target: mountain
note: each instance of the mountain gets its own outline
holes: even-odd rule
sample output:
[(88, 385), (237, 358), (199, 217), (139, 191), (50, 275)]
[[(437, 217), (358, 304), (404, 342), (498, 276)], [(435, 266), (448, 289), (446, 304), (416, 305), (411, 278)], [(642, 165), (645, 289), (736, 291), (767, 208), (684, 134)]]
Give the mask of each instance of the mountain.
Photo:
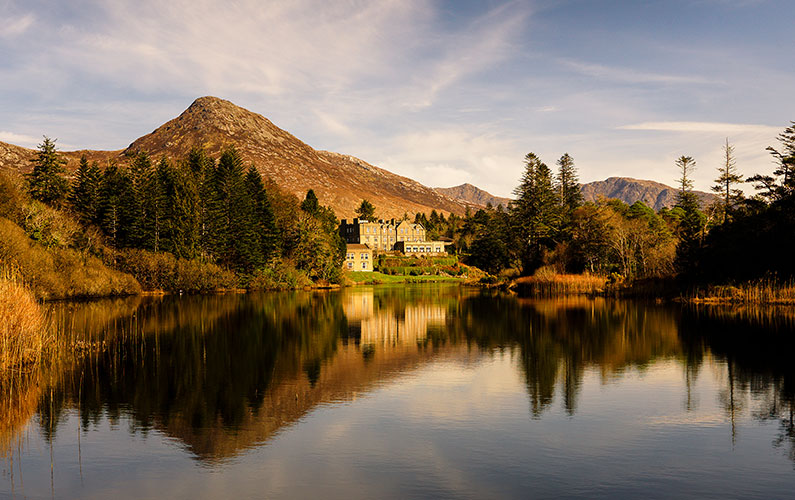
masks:
[[(581, 188), (584, 200), (596, 202), (600, 197), (618, 199), (630, 204), (639, 200), (645, 203), (657, 211), (664, 207), (669, 208), (676, 204), (677, 189), (658, 182), (622, 177), (611, 177), (603, 181), (597, 181), (584, 184)], [(693, 191), (699, 198), (703, 207), (717, 200), (717, 196), (713, 194), (699, 191)]]
[(448, 188), (435, 188), (435, 191), (468, 206), (472, 206), (476, 208), (485, 207), (490, 203), (495, 208), (500, 204), (507, 208), (508, 204), (511, 200), (510, 198), (497, 197), (471, 184), (466, 183), (461, 185)]
[[(352, 217), (362, 199), (367, 199), (376, 206), (377, 212), (381, 217), (402, 217), (404, 213), (439, 211), (463, 214), (465, 205), (409, 178), (397, 175), (352, 156), (325, 151), (316, 150), (275, 125), (265, 117), (215, 97), (202, 97), (197, 99), (181, 114), (119, 151), (80, 151), (62, 153), (70, 160), (68, 168), (74, 169), (81, 154), (85, 153), (91, 159), (104, 163), (108, 160), (115, 160), (122, 164), (127, 163), (132, 154), (143, 150), (156, 159), (163, 155), (170, 158), (181, 159), (194, 147), (202, 147), (210, 156), (218, 157), (225, 148), (235, 145), (246, 164), (253, 163), (262, 174), (271, 178), (282, 188), (302, 198), (309, 189), (314, 189), (321, 203), (331, 206), (340, 218)], [(35, 155), (35, 150), (0, 143), (0, 167), (10, 167), (25, 171), (30, 170), (30, 161)]]

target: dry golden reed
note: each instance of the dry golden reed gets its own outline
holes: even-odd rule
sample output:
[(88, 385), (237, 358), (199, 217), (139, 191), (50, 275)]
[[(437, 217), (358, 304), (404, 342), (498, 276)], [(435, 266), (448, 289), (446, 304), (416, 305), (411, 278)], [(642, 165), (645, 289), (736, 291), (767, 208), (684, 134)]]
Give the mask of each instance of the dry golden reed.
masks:
[(32, 293), (23, 284), (18, 273), (10, 266), (0, 263), (0, 370), (7, 370), (38, 361), (49, 340), (43, 312)]
[(532, 276), (518, 278), (515, 282), (518, 287), (531, 294), (547, 296), (564, 295), (586, 295), (603, 293), (607, 283), (607, 279), (601, 276), (589, 274), (560, 274), (548, 267), (542, 267)]

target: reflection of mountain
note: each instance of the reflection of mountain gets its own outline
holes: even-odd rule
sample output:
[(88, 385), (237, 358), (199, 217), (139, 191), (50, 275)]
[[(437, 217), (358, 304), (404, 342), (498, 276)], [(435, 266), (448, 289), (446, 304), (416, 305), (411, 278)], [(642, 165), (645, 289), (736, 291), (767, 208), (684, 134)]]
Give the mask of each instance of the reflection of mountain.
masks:
[(418, 286), (361, 288), (325, 293), (290, 293), (147, 299), (138, 304), (111, 302), (106, 309), (95, 305), (73, 306), (74, 329), (96, 339), (102, 329), (112, 348), (87, 359), (82, 367), (66, 369), (51, 387), (43, 385), (30, 394), (47, 394), (38, 409), (44, 436), (52, 436), (48, 422), (58, 422), (65, 409), (77, 408), (85, 426), (103, 419), (130, 418), (134, 430), (156, 429), (182, 442), (198, 459), (211, 464), (263, 443), (326, 402), (352, 401), (383, 384), (440, 359), (473, 360), (483, 351), (510, 350), (525, 381), (533, 417), (541, 418), (556, 400), (570, 415), (578, 411), (578, 400), (586, 373), (598, 373), (606, 381), (618, 379), (628, 369), (643, 371), (659, 360), (677, 360), (682, 366), (686, 385), (694, 381), (705, 359), (725, 360), (728, 367), (725, 411), (730, 416), (749, 406), (740, 399), (763, 395), (755, 411), (759, 418), (776, 418), (782, 422), (782, 443), (794, 442), (791, 421), (795, 380), (789, 361), (793, 345), (791, 316), (750, 312), (751, 324), (720, 309), (689, 310), (629, 302), (583, 298), (525, 300), (455, 287)]

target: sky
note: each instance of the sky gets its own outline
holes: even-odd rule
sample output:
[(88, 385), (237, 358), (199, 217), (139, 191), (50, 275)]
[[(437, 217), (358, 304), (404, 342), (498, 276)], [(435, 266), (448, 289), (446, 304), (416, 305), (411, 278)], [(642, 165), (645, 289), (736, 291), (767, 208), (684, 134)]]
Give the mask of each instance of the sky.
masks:
[(57, 139), (60, 149), (120, 149), (179, 114), (198, 96), (214, 95), (261, 114), (315, 148), (350, 154), (435, 188), (470, 182), (497, 195), (509, 196), (523, 171), (523, 155), (532, 151), (551, 167), (564, 152), (573, 157), (583, 183), (620, 175), (675, 184), (675, 158), (686, 155), (696, 158), (695, 189), (710, 190), (728, 137), (743, 175), (772, 172), (773, 164), (765, 150), (795, 117), (792, 23), (795, 19), (795, 2), (788, 0), (534, 0), (522, 1), (328, 0), (203, 0), (71, 1), (0, 0), (0, 141), (34, 148), (44, 135)]

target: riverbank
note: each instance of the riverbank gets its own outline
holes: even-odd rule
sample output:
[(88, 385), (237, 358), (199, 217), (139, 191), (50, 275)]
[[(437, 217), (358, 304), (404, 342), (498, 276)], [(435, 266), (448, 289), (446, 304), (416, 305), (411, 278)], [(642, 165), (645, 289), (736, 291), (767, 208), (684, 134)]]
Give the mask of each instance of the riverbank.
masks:
[(375, 271), (371, 272), (362, 272), (352, 271), (345, 274), (352, 284), (357, 285), (397, 284), (426, 283), (463, 283), (467, 281), (466, 277), (435, 275), (390, 275)]
[(612, 296), (630, 299), (647, 299), (696, 304), (745, 304), (768, 305), (795, 305), (795, 280), (780, 280), (770, 278), (723, 285), (684, 285), (674, 277), (634, 280), (612, 280), (604, 276), (585, 274), (570, 274), (538, 273), (533, 276), (520, 277), (506, 282), (496, 282), (488, 286), (511, 290), (523, 296), (558, 296), (571, 295)]

